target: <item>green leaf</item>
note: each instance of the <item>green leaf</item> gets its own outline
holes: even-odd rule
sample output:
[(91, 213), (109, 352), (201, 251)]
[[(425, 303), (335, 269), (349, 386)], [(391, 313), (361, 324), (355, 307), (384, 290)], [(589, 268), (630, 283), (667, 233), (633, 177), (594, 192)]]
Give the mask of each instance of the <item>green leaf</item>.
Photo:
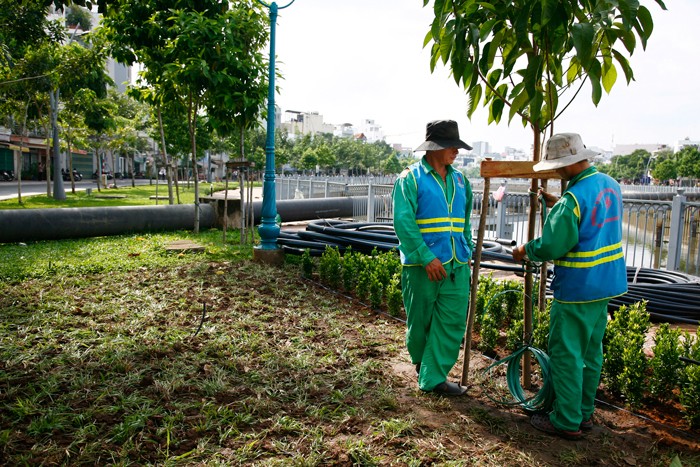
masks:
[(433, 39), (432, 29), (426, 33), (423, 43), (423, 48), (425, 48)]
[(618, 7), (624, 24), (628, 25), (632, 24), (636, 15), (637, 10), (639, 7), (639, 0), (618, 0)]
[(639, 23), (641, 31), (638, 29), (642, 43), (643, 48), (645, 49), (648, 38), (650, 37), (653, 31), (653, 20), (651, 15), (648, 9), (644, 6), (640, 6), (637, 12), (638, 25)]
[(636, 36), (632, 30), (623, 29), (619, 23), (614, 24), (616, 25), (618, 34), (624, 45), (629, 54), (631, 55), (636, 47)]
[(431, 51), (430, 70), (433, 74), (438, 58), (439, 60), (439, 56), (440, 46), (438, 42), (434, 42)]
[[(528, 104), (529, 112), (532, 122), (539, 122), (540, 118), (543, 101), (543, 96), (541, 92), (536, 92)], [(540, 124), (540, 127), (545, 126)]]
[(479, 75), (474, 73), (475, 68), (475, 64), (468, 63), (464, 68), (462, 78), (464, 88), (469, 91), (472, 87), (478, 81), (474, 78)]
[(603, 64), (602, 73), (602, 85), (608, 95), (616, 81), (617, 77), (617, 71), (614, 65), (610, 59), (605, 59)]
[(480, 40), (483, 41), (490, 35), (495, 24), (499, 22), (499, 19), (495, 18), (487, 21), (483, 23), (479, 29)]
[(509, 118), (508, 123), (510, 123), (513, 117), (518, 113), (524, 113), (524, 112), (529, 100), (528, 93), (524, 91), (519, 92), (515, 98), (511, 101), (511, 105), (509, 113)]
[(487, 64), (488, 69), (492, 68), (495, 58), (496, 54), (499, 49), (500, 43), (504, 35), (504, 31), (500, 30), (494, 35), (493, 39), (490, 43)]
[(577, 54), (578, 59), (584, 68), (588, 68), (588, 65), (592, 58), (593, 52), (594, 34), (594, 30), (591, 24), (587, 23), (580, 23), (572, 25), (571, 35)]
[(442, 60), (443, 64), (447, 64), (448, 60), (449, 60), (452, 49), (453, 42), (452, 41), (454, 36), (447, 31), (443, 31), (446, 33), (441, 36), (440, 43), (440, 57)]
[(489, 113), (489, 117), (488, 122), (489, 124), (493, 122), (499, 123), (502, 113), (504, 107), (504, 103), (501, 99), (496, 98), (492, 102), (490, 106)]
[(528, 94), (533, 96), (538, 93), (537, 88), (541, 82), (542, 72), (542, 65), (543, 57), (539, 55), (528, 55), (528, 65), (523, 77), (523, 81)]
[(578, 78), (581, 71), (581, 67), (577, 58), (573, 57), (569, 65), (567, 72), (567, 83), (569, 84), (573, 82)]
[(612, 54), (622, 68), (626, 78), (628, 85), (634, 78), (633, 72), (626, 57), (625, 57), (616, 50), (612, 48)]
[(500, 69), (495, 69), (487, 76), (487, 80), (492, 87), (496, 87), (501, 78), (502, 70)]
[(477, 107), (481, 99), (482, 93), (482, 89), (481, 85), (473, 86), (469, 92), (469, 99), (467, 113), (467, 115), (470, 119)]

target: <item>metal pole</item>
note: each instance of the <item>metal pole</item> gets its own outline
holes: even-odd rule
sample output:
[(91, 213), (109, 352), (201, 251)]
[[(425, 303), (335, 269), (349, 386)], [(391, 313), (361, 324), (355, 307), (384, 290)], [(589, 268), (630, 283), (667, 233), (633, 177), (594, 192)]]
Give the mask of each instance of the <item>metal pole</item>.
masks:
[(277, 241), (280, 229), (276, 222), (275, 177), (275, 104), (275, 35), (278, 10), (290, 6), (293, 1), (280, 9), (275, 1), (269, 5), (259, 0), (258, 2), (269, 8), (270, 28), (270, 47), (268, 101), (266, 150), (266, 161), (263, 188), (263, 199), (259, 232), (261, 239), (260, 250), (278, 250)]
[(671, 271), (676, 271), (680, 269), (680, 262), (682, 246), (683, 221), (684, 213), (684, 206), (686, 202), (685, 189), (677, 189), (677, 195), (673, 197), (671, 219), (668, 255), (666, 270)]

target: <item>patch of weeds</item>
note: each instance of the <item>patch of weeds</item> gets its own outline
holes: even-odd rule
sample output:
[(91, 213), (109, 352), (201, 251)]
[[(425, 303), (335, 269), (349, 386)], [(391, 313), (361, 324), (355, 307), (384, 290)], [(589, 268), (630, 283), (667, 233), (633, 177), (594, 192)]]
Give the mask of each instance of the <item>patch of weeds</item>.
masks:
[(413, 434), (415, 424), (415, 420), (411, 419), (412, 418), (404, 419), (393, 418), (391, 419), (382, 421), (375, 430), (375, 433), (382, 435), (387, 441), (391, 441), (395, 439), (409, 436)]
[(575, 448), (561, 450), (557, 455), (557, 458), (560, 464), (564, 466), (573, 466), (584, 465), (588, 460), (586, 454), (580, 450)]
[(373, 455), (370, 448), (366, 446), (363, 440), (353, 440), (348, 441), (346, 446), (347, 454), (353, 465), (372, 466), (379, 466), (379, 459)]

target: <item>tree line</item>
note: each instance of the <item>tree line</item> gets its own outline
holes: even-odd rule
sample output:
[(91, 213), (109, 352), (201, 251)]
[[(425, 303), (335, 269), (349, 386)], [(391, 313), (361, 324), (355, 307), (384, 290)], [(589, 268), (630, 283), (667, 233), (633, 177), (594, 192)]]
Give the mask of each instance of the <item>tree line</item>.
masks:
[[(178, 166), (190, 167), (198, 192), (198, 162), (207, 152), (255, 162), (257, 167), (264, 167), (265, 132), (261, 124), (267, 117), (269, 19), (265, 7), (254, 0), (232, 2), (173, 0), (102, 0), (98, 2), (61, 0), (0, 0), (0, 116), (22, 146), (29, 135), (47, 139), (46, 159), (39, 163), (54, 174), (53, 188), (47, 175), (47, 194), (61, 200), (66, 198), (59, 171), (63, 167), (62, 154), (81, 149), (95, 154), (99, 164), (114, 166), (115, 157), (125, 157), (133, 176), (135, 156), (151, 155), (149, 170), (162, 167), (167, 173), (169, 200), (174, 203), (173, 180), (177, 183)], [(383, 142), (365, 144), (360, 140), (335, 138), (331, 135), (304, 136), (296, 139), (278, 130), (276, 162), (279, 169), (333, 173), (344, 169), (357, 173), (397, 172), (401, 167), (395, 151)], [(140, 65), (138, 78), (125, 94), (118, 93), (104, 66), (109, 57), (124, 65)], [(91, 5), (97, 2), (102, 18), (99, 25), (92, 24)], [(17, 176), (31, 176), (37, 167), (24, 168)], [(50, 20), (49, 12), (66, 13)]]
[(627, 183), (654, 184), (666, 185), (678, 183), (680, 179), (686, 179), (693, 185), (695, 180), (700, 178), (700, 150), (697, 146), (689, 145), (676, 152), (670, 150), (661, 150), (653, 154), (646, 150), (636, 150), (630, 154), (614, 156), (608, 164), (598, 165), (598, 169), (616, 179)]

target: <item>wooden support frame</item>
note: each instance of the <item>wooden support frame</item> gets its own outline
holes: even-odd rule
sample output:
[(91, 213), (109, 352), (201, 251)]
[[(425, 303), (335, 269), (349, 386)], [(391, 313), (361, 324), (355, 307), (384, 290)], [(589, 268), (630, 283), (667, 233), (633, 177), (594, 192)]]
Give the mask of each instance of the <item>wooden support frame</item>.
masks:
[[(480, 174), (484, 179), (484, 191), (474, 259), (470, 289), (470, 295), (467, 324), (464, 342), (464, 353), (461, 382), (465, 387), (468, 383), (471, 343), (476, 307), (476, 298), (478, 287), (481, 257), (488, 207), (488, 198), (490, 194), (490, 182), (491, 177), (508, 178), (528, 178), (533, 180), (531, 191), (537, 188), (536, 180), (563, 179), (555, 170), (535, 172), (533, 167), (537, 162), (529, 161), (495, 161), (486, 158), (480, 165)], [(532, 294), (532, 272), (526, 271), (525, 277), (526, 281), (526, 287), (524, 303), (524, 321), (526, 332), (532, 328), (532, 310), (531, 303), (526, 298)], [(531, 367), (529, 359), (526, 358), (523, 368), (524, 387), (529, 386), (530, 382)], [(536, 208), (535, 194), (531, 192), (530, 207), (531, 211)], [(529, 238), (534, 230), (534, 224), (529, 230)]]

